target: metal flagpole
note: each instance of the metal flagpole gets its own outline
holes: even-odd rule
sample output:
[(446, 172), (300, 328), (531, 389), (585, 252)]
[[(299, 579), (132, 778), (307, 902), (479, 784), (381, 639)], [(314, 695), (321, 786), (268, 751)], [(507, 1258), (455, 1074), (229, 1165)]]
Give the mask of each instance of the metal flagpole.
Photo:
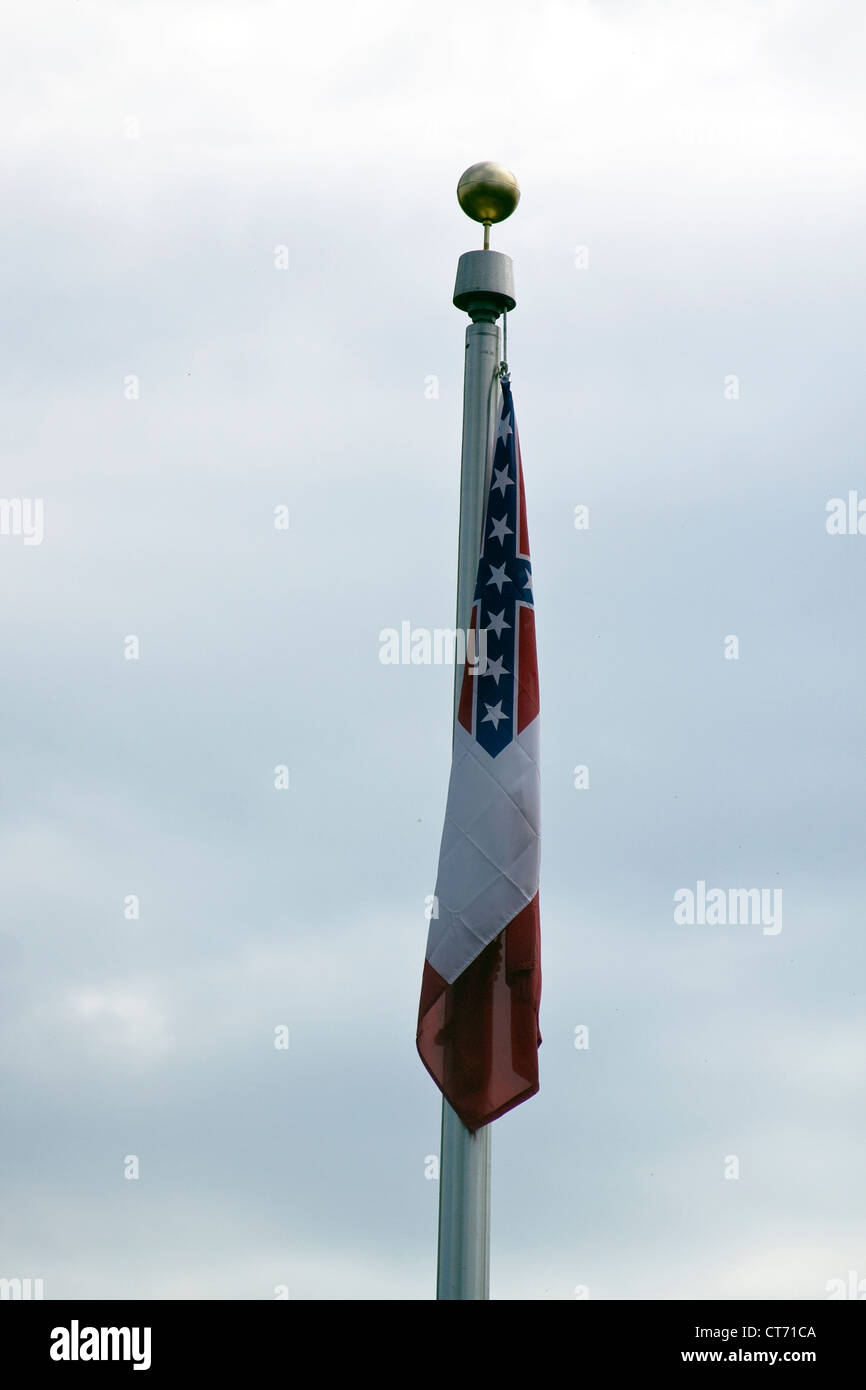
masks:
[[(484, 248), (460, 255), (453, 302), (473, 320), (466, 328), (456, 626), (467, 634), (471, 617), (498, 402), (497, 380), (500, 361), (499, 315), (514, 308), (512, 261), (507, 255), (489, 250), (489, 226), (509, 216), (520, 198), (519, 188), (513, 176), (499, 164), (481, 163), (465, 171), (458, 185), (458, 198), (466, 214), (484, 224)], [(489, 1298), (491, 1137), (489, 1124), (472, 1134), (443, 1098), (440, 1156), (440, 1183), (437, 1300), (483, 1300)], [(455, 724), (464, 670), (455, 664), (454, 717)]]

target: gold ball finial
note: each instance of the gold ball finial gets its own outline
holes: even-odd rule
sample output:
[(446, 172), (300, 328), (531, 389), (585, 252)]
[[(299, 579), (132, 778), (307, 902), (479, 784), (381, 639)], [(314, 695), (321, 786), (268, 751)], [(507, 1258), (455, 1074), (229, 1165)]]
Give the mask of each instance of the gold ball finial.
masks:
[(494, 162), (487, 161), (475, 164), (464, 172), (457, 185), (457, 198), (464, 212), (472, 219), (483, 224), (485, 228), (484, 247), (488, 248), (489, 226), (505, 219), (515, 210), (520, 198), (520, 190), (515, 176), (503, 166)]

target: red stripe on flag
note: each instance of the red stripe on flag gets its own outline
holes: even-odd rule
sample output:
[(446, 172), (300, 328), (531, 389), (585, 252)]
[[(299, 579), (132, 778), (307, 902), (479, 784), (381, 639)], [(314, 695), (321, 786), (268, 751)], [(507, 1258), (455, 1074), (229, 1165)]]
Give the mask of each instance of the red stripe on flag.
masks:
[(519, 480), (520, 498), (519, 547), (519, 554), (528, 557), (530, 553), (526, 509), (523, 473), (519, 439), (516, 439), (516, 446)]
[(541, 987), (539, 900), (537, 895), (450, 986), (425, 960), (416, 1042), (423, 1064), (465, 1126), (474, 1132), (538, 1092), (538, 1048), (541, 1042), (538, 1021)]
[(538, 716), (540, 707), (534, 608), (528, 607), (518, 608), (519, 618), (519, 643), (517, 709), (517, 734), (521, 732)]

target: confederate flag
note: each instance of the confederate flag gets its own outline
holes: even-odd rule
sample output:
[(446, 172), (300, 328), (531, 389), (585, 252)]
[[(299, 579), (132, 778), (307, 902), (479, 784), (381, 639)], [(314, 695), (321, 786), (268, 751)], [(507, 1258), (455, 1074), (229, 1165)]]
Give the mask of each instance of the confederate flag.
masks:
[[(467, 1129), (476, 1130), (538, 1092), (538, 1015), (541, 985), (539, 916), (540, 800), (539, 771), (539, 700), (532, 582), (521, 457), (509, 380), (503, 375), (501, 404), (471, 620), (481, 661), (464, 669), (435, 896), (424, 965), (416, 1044), (423, 1063)], [(484, 631), (487, 650), (476, 636)]]

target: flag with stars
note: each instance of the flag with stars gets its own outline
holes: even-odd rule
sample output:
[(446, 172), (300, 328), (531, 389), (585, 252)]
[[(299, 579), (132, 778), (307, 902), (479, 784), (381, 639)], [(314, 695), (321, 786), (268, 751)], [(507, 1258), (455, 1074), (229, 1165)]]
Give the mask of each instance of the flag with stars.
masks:
[(423, 974), (417, 1034), (417, 1048), (426, 1068), (466, 1127), (475, 1131), (538, 1092), (538, 1015), (541, 985), (539, 913), (540, 807), (539, 762), (539, 703), (533, 594), (522, 467), (510, 382), (502, 375), (501, 402), (471, 620), (476, 646), (469, 645), (455, 727), (452, 763), (438, 873)]

